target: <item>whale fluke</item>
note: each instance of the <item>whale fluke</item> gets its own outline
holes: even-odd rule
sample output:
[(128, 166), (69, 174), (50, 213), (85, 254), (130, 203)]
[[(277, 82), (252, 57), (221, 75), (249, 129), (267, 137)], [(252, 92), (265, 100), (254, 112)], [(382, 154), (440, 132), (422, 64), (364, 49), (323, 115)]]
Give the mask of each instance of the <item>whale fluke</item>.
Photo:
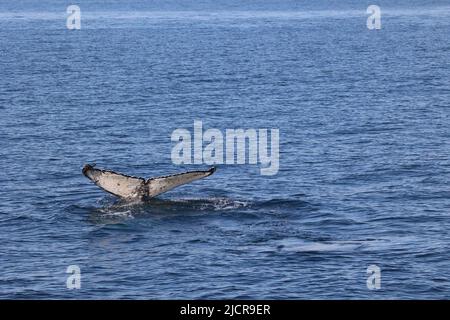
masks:
[(130, 176), (112, 171), (94, 168), (95, 165), (86, 164), (83, 168), (82, 173), (89, 179), (102, 189), (118, 197), (126, 199), (139, 199), (151, 198), (168, 191), (178, 186), (186, 184), (211, 175), (216, 171), (215, 167), (211, 167), (209, 170), (201, 171), (192, 171), (171, 175), (145, 179), (143, 178)]

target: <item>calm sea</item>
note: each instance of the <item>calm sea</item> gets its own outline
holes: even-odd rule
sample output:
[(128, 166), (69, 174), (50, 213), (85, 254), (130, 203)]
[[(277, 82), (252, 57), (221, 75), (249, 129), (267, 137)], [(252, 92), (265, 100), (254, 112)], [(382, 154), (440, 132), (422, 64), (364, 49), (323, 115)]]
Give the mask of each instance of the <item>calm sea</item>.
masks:
[[(187, 298), (335, 299), (450, 298), (450, 6), (447, 1), (376, 1), (381, 9), (382, 30), (368, 30), (366, 25), (368, 1), (189, 1), (76, 1), (81, 10), (81, 30), (66, 29), (67, 1), (1, 1), (0, 10), (0, 298), (172, 299)], [(204, 128), (278, 128), (280, 132), (280, 169), (276, 176), (262, 176), (257, 165), (220, 165), (213, 176), (172, 191), (147, 204), (122, 204), (96, 187), (81, 174), (82, 165), (89, 162), (124, 173), (147, 177), (206, 168), (200, 165), (174, 165), (171, 160), (171, 134), (177, 127), (192, 130), (194, 120), (202, 120)], [(73, 264), (81, 269), (81, 289), (68, 290), (66, 269)], [(377, 265), (381, 272), (381, 289), (367, 289), (367, 267)]]

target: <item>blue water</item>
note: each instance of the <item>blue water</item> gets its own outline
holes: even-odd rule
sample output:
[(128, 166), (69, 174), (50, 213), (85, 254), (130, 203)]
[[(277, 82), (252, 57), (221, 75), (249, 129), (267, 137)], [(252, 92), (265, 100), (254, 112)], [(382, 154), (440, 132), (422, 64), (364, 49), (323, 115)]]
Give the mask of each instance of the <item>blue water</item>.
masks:
[[(81, 30), (66, 30), (66, 8), (70, 3), (46, 0), (42, 1), (1, 1), (0, 11), (0, 298), (72, 299), (131, 298), (141, 299), (218, 298), (331, 299), (449, 298), (450, 294), (450, 86), (450, 4), (446, 1), (377, 1), (382, 11), (382, 30), (368, 30), (366, 25), (368, 1), (211, 1), (135, 1), (125, 5), (120, 1), (76, 1), (82, 12)], [(94, 161), (98, 166), (134, 175), (149, 177), (208, 167), (195, 165), (176, 166), (171, 162), (171, 132), (178, 128), (192, 129), (194, 120), (201, 120), (206, 128), (280, 128), (280, 170), (276, 176), (262, 176), (257, 165), (219, 165), (215, 175), (163, 195), (147, 204), (122, 204), (96, 187), (81, 174), (83, 164)], [(368, 290), (366, 268), (373, 263), (381, 268), (381, 290)], [(81, 270), (81, 289), (66, 289), (67, 266), (78, 265)]]

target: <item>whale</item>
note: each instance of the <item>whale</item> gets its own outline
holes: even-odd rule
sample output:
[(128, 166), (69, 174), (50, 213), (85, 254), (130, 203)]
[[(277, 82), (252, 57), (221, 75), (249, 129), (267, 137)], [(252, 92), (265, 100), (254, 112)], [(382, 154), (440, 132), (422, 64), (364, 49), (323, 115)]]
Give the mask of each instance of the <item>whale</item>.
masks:
[(143, 200), (150, 199), (177, 187), (197, 180), (205, 178), (211, 175), (216, 171), (215, 167), (202, 171), (191, 171), (164, 176), (155, 177), (146, 179), (141, 177), (135, 177), (120, 173), (110, 170), (95, 168), (95, 164), (85, 164), (82, 170), (83, 175), (93, 182), (99, 187), (105, 191), (124, 200)]

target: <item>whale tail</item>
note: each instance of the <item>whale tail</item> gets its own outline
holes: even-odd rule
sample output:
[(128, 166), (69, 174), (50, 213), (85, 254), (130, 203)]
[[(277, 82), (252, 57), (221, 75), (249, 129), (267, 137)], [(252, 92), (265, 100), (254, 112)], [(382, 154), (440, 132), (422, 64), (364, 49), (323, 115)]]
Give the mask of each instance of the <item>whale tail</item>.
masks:
[(112, 171), (94, 168), (95, 165), (86, 164), (83, 168), (82, 173), (89, 179), (102, 189), (114, 195), (124, 199), (151, 198), (180, 186), (212, 175), (216, 171), (215, 167), (211, 167), (209, 170), (201, 171), (191, 171), (172, 175), (157, 177), (146, 179), (143, 178), (130, 176)]

